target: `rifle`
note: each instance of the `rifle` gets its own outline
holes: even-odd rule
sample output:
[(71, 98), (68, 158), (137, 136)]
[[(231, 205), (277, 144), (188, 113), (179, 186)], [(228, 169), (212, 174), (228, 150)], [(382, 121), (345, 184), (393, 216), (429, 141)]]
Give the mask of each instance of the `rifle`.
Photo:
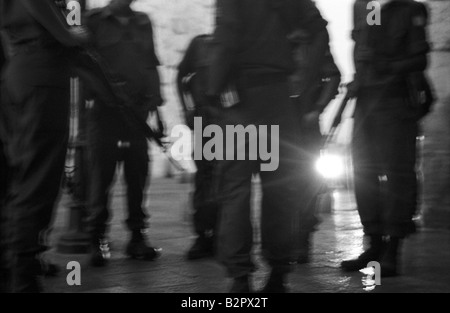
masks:
[(332, 124), (326, 140), (325, 146), (327, 146), (335, 136), (336, 132), (342, 121), (342, 117), (347, 107), (349, 100), (350, 102), (350, 97), (346, 94), (344, 98), (341, 102), (338, 110)]

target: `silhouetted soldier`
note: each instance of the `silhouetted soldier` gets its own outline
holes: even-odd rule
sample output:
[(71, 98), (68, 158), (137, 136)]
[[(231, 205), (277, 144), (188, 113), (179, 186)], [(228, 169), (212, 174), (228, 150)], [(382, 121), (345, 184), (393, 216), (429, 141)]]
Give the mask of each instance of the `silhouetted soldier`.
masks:
[(355, 14), (363, 14), (354, 18), (360, 22), (355, 25), (354, 38), (356, 42), (355, 61), (357, 70), (355, 83), (351, 87), (352, 95), (357, 97), (353, 145), (355, 184), (356, 199), (365, 234), (370, 237), (370, 247), (356, 260), (342, 262), (343, 270), (356, 271), (367, 266), (370, 261), (381, 261), (382, 276), (386, 277), (398, 275), (398, 257), (403, 239), (415, 231), (413, 219), (417, 204), (416, 145), (416, 138), (418, 134), (418, 121), (423, 115), (410, 96), (414, 93), (409, 84), (411, 77), (415, 75), (422, 75), (427, 65), (427, 55), (429, 48), (426, 35), (427, 11), (423, 4), (410, 0), (385, 1), (381, 13), (381, 26), (369, 26), (364, 23), (364, 6), (367, 1), (357, 1), (355, 5)]
[[(143, 133), (129, 127), (117, 109), (110, 106), (97, 96), (94, 106), (90, 111), (89, 134), (89, 177), (90, 181), (88, 194), (89, 218), (93, 247), (92, 262), (93, 266), (104, 266), (108, 256), (108, 244), (106, 239), (107, 225), (110, 216), (109, 205), (109, 193), (118, 164), (123, 164), (127, 193), (128, 217), (126, 224), (131, 232), (131, 238), (125, 253), (132, 258), (147, 260), (154, 260), (159, 254), (156, 249), (149, 247), (145, 241), (145, 231), (147, 227), (147, 215), (142, 206), (149, 173), (148, 143)], [(151, 21), (145, 13), (135, 12), (129, 7), (133, 0), (112, 0), (108, 6), (90, 11), (86, 19), (86, 25), (92, 34), (95, 48), (106, 61), (114, 74), (125, 83), (124, 89), (131, 102), (127, 104), (146, 122), (150, 112), (155, 112), (163, 102), (160, 91), (160, 80), (157, 68), (159, 64), (155, 51)]]
[(79, 42), (70, 30), (65, 19), (53, 1), (17, 0), (1, 0), (0, 5), (0, 15), (1, 26), (7, 48), (8, 64), (3, 73), (2, 86), (2, 99), (0, 115), (2, 126), (1, 138), (5, 147), (8, 166), (11, 170), (8, 181), (8, 193), (5, 205), (7, 213), (7, 220), (1, 228), (7, 225), (8, 237), (8, 266), (11, 270), (10, 284), (12, 292), (39, 292), (40, 288), (37, 277), (40, 272), (38, 255), (46, 250), (44, 234), (51, 220), (54, 205), (59, 192), (64, 166), (68, 133), (69, 101), (69, 64), (67, 56), (67, 47), (77, 47)]
[[(219, 256), (234, 281), (231, 292), (246, 292), (250, 291), (249, 278), (254, 269), (251, 253), (253, 246), (253, 238), (250, 208), (252, 174), (260, 172), (263, 192), (261, 229), (262, 235), (262, 251), (271, 268), (271, 274), (263, 292), (285, 292), (285, 279), (291, 268), (290, 264), (293, 260), (293, 248), (298, 209), (304, 202), (298, 191), (304, 188), (298, 174), (302, 156), (298, 149), (299, 125), (294, 108), (290, 100), (288, 77), (294, 68), (291, 48), (287, 38), (288, 31), (287, 26), (305, 28), (315, 40), (313, 44), (323, 48), (319, 55), (323, 56), (328, 43), (326, 23), (313, 3), (309, 0), (283, 1), (257, 0), (218, 0), (217, 5), (217, 21), (210, 76), (210, 88), (208, 92), (212, 100), (219, 101), (220, 96), (228, 86), (232, 86), (230, 79), (233, 75), (240, 103), (225, 110), (221, 124), (226, 125), (256, 125), (279, 126), (279, 138), (275, 144), (279, 144), (280, 153), (278, 170), (272, 171), (260, 171), (261, 161), (249, 161), (248, 152), (245, 161), (235, 161), (229, 160), (220, 162), (222, 176), (220, 192), (222, 196), (218, 249)], [(250, 143), (246, 137), (246, 147)]]
[[(178, 80), (177, 80), (180, 98), (182, 102), (188, 126), (193, 130), (195, 117), (201, 117), (203, 128), (217, 121), (217, 113), (208, 100), (206, 93), (208, 74), (209, 58), (211, 50), (212, 35), (202, 35), (194, 38), (190, 44), (182, 61), (179, 66)], [(201, 160), (195, 160), (197, 168), (195, 179), (195, 189), (193, 197), (194, 217), (194, 228), (198, 237), (189, 251), (187, 256), (189, 260), (194, 260), (213, 256), (215, 252), (215, 241), (217, 226), (218, 205), (215, 193), (215, 161)]]

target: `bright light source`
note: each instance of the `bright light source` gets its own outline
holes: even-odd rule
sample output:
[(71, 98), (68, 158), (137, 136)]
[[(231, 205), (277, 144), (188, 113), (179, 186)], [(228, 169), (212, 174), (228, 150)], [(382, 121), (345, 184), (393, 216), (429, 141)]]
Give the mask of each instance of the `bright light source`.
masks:
[(341, 156), (328, 154), (323, 154), (319, 159), (316, 164), (316, 169), (324, 178), (329, 179), (336, 179), (342, 176), (345, 172), (344, 160)]

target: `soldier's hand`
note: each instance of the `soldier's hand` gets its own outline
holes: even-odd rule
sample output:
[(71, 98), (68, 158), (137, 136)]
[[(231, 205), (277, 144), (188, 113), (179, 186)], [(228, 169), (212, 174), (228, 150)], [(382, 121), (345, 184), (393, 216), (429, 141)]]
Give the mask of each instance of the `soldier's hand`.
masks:
[(354, 81), (352, 82), (351, 82), (346, 85), (347, 93), (347, 97), (351, 99), (356, 98), (358, 93), (359, 88), (359, 84), (355, 81)]
[(302, 119), (302, 123), (303, 127), (307, 128), (311, 128), (314, 127), (319, 124), (320, 118), (320, 112), (318, 111), (312, 111), (304, 116)]
[(85, 46), (89, 44), (91, 37), (90, 33), (87, 29), (86, 27), (80, 26), (74, 26), (69, 29), (70, 32), (74, 38), (78, 43), (81, 46)]
[(165, 101), (164, 100), (160, 95), (153, 95), (148, 97), (148, 103), (149, 111), (152, 112), (156, 112), (158, 108), (159, 107), (163, 106)]

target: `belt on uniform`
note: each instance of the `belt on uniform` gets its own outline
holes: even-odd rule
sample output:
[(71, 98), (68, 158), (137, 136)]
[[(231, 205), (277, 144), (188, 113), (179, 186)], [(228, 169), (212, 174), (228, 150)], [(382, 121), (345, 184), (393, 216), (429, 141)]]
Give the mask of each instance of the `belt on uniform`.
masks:
[(59, 48), (61, 52), (63, 48), (59, 43), (55, 42), (47, 42), (39, 40), (35, 40), (33, 41), (21, 44), (11, 45), (8, 50), (8, 53), (10, 57), (12, 57), (23, 54), (30, 54), (35, 53), (39, 51), (46, 50), (51, 50), (54, 52), (58, 51)]
[(288, 83), (288, 75), (285, 73), (264, 73), (266, 74), (252, 75), (244, 75), (238, 79), (238, 85), (244, 88), (252, 88), (270, 85), (282, 83)]

